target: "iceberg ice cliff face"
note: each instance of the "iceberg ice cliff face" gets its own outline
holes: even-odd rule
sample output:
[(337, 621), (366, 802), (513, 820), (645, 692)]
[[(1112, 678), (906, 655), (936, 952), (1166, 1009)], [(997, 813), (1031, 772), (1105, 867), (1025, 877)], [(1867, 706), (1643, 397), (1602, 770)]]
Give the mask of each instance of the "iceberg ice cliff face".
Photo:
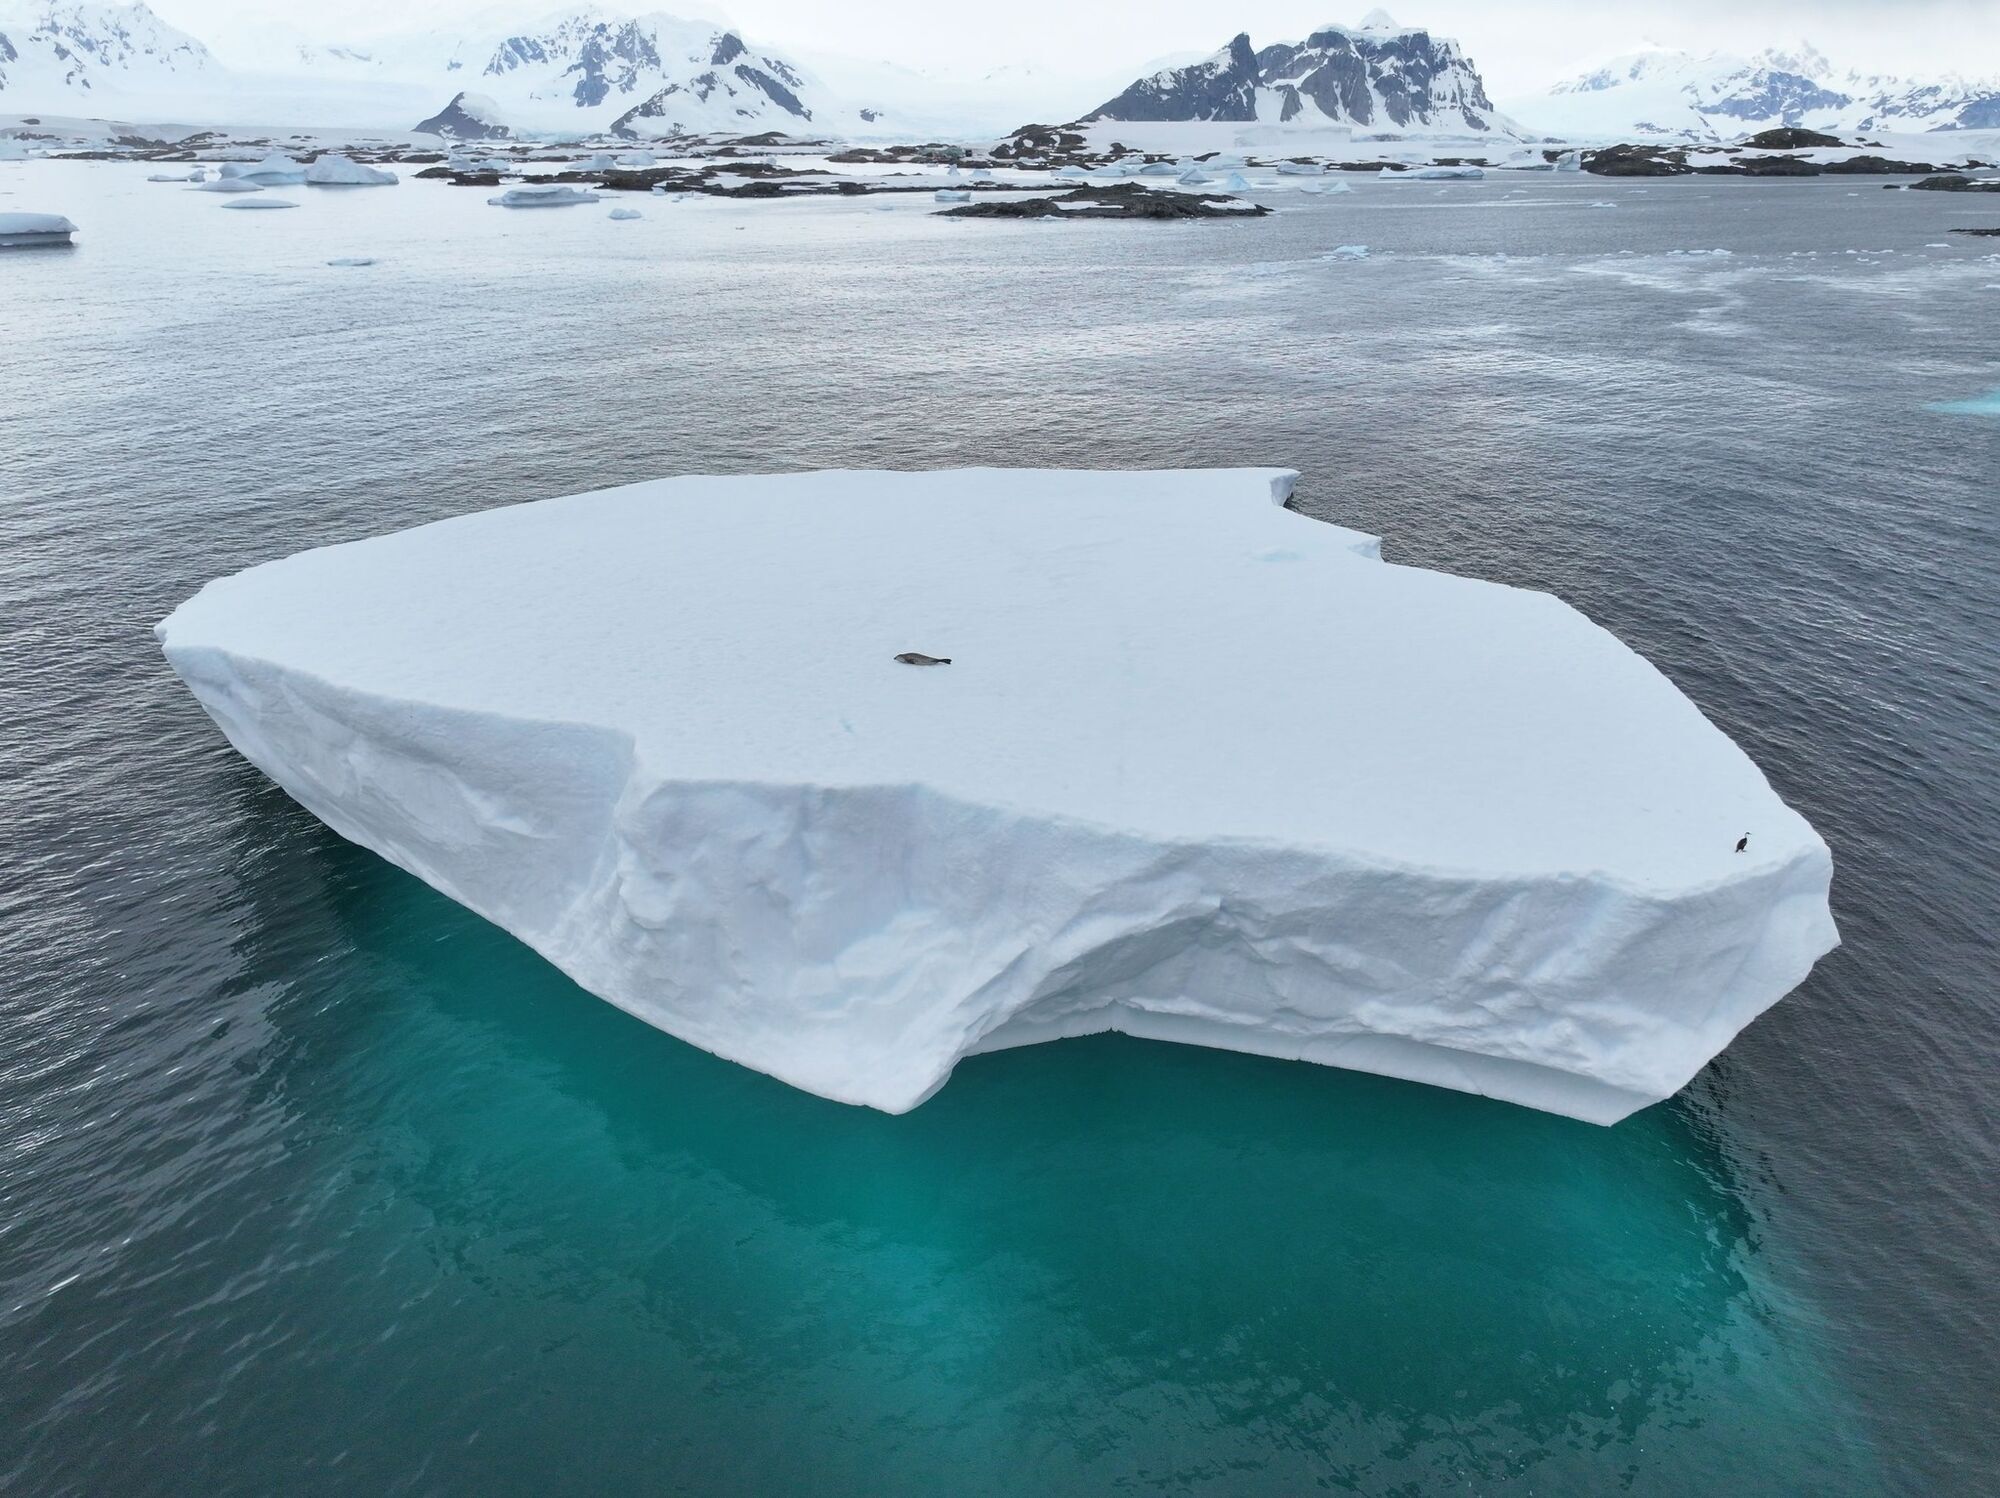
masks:
[(1834, 945), (1828, 849), (1740, 750), (1645, 660), (1552, 596), (1381, 562), (1375, 540), (1280, 508), (1295, 476), (1282, 469), (1135, 473), (972, 470), (672, 479), (481, 513), (276, 561), (210, 584), (158, 626), (166, 656), (238, 749), (323, 821), (519, 936), (593, 992), (687, 1041), (827, 1097), (901, 1112), (925, 1100), (967, 1054), (1108, 1030), (1386, 1073), (1608, 1123), (1674, 1092)]

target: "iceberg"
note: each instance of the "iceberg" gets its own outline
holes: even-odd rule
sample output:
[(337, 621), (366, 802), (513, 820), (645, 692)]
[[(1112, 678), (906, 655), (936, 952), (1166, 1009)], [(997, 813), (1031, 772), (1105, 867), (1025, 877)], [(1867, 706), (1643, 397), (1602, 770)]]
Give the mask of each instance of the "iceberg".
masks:
[(600, 197), (596, 192), (573, 187), (567, 184), (536, 184), (514, 187), (486, 201), (491, 205), (515, 208), (557, 206), (598, 202)]
[(237, 750), (327, 825), (516, 935), (590, 991), (681, 1039), (825, 1097), (900, 1113), (925, 1101), (967, 1055), (1108, 1030), (1382, 1073), (1608, 1123), (1675, 1092), (1834, 945), (1828, 848), (1737, 746), (1640, 655), (1551, 595), (1383, 562), (1376, 539), (1284, 509), (1296, 475), (1286, 470), (1079, 472), (978, 470), (672, 478), (473, 514), (277, 560), (208, 584), (156, 627), (166, 658)]
[(1475, 166), (1425, 166), (1400, 171), (1386, 167), (1378, 174), (1383, 178), (1397, 180), (1424, 181), (1457, 180), (1478, 180), (1484, 177), (1484, 170)]
[(38, 212), (0, 211), (0, 248), (66, 247), (71, 245), (76, 226), (64, 216)]
[(292, 185), (302, 184), (306, 179), (306, 168), (291, 158), (274, 152), (261, 161), (253, 163), (234, 162), (223, 165), (219, 172), (223, 179), (244, 181), (259, 186)]
[(399, 180), (395, 173), (357, 162), (341, 153), (326, 153), (307, 166), (304, 173), (304, 181), (309, 185), (336, 186), (396, 185)]
[(222, 176), (212, 180), (200, 180), (189, 190), (223, 194), (246, 194), (259, 192), (263, 190), (258, 184), (239, 177)]
[(612, 221), (627, 221), (638, 220), (643, 217), (641, 211), (630, 207), (620, 206), (611, 209), (607, 216)]
[(298, 206), (296, 202), (277, 198), (257, 197), (253, 198), (236, 198), (221, 205), (224, 209), (239, 210), (273, 210), (290, 209)]
[(971, 190), (957, 189), (938, 189), (933, 194), (934, 201), (940, 203), (969, 203), (972, 198)]
[(1226, 192), (1241, 192), (1250, 190), (1251, 184), (1240, 172), (1233, 171), (1223, 180), (1222, 187)]

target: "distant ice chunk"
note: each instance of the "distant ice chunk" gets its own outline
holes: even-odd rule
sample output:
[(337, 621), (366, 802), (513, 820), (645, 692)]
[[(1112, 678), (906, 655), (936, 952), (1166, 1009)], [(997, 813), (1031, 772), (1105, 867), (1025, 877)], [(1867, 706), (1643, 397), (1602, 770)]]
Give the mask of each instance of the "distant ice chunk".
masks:
[(1195, 186), (1211, 184), (1214, 179), (1198, 167), (1191, 167), (1180, 173), (1176, 180), (1179, 184)]
[(220, 175), (225, 179), (245, 181), (259, 186), (298, 185), (306, 181), (306, 168), (293, 159), (280, 153), (273, 153), (259, 162), (251, 163), (230, 162), (222, 165)]
[(621, 168), (644, 168), (654, 166), (658, 159), (650, 152), (639, 150), (625, 153), (618, 156), (614, 164)]
[(263, 190), (258, 184), (239, 177), (228, 177), (224, 176), (212, 180), (198, 181), (191, 190), (222, 194), (246, 194), (259, 192)]
[(560, 206), (598, 202), (601, 196), (596, 192), (561, 183), (547, 184), (529, 184), (515, 187), (487, 200), (490, 205), (518, 208)]
[(1476, 166), (1439, 166), (1433, 165), (1399, 171), (1385, 167), (1379, 175), (1386, 179), (1421, 181), (1460, 180), (1478, 180), (1484, 177), (1484, 170)]
[(273, 210), (290, 209), (298, 206), (295, 201), (269, 197), (237, 197), (220, 205), (225, 209), (238, 210)]
[(1561, 153), (1554, 163), (1554, 169), (1559, 172), (1582, 171), (1582, 154), (1580, 150), (1569, 150)]
[(643, 215), (640, 210), (625, 206), (611, 208), (607, 216), (612, 221), (628, 221), (641, 219)]
[[(828, 1097), (902, 1112), (929, 1097), (967, 1054), (1110, 1030), (1407, 1077), (1607, 1123), (1674, 1092), (1832, 946), (1829, 850), (1738, 748), (1648, 662), (1553, 596), (1380, 561), (1376, 541), (1281, 508), (1295, 474), (1238, 471), (845, 473), (667, 480), (481, 513), (282, 559), (206, 586), (158, 627), (167, 658), (238, 749), (326, 824), (515, 934), (591, 991), (682, 1039)], [(952, 662), (919, 670), (895, 658), (910, 651)]]
[(1223, 190), (1231, 192), (1241, 192), (1250, 190), (1252, 184), (1239, 172), (1231, 172), (1221, 183)]
[(148, 175), (146, 179), (149, 183), (167, 183), (182, 184), (197, 183), (205, 180), (205, 174), (197, 170), (178, 173), (157, 173)]
[(969, 190), (959, 189), (939, 189), (933, 193), (934, 201), (941, 203), (967, 203), (971, 201), (972, 194)]
[(1325, 166), (1318, 163), (1280, 162), (1276, 168), (1277, 174), (1291, 176), (1320, 176), (1325, 174)]
[(29, 159), (33, 154), (26, 143), (12, 139), (0, 138), (0, 161), (23, 161)]
[(0, 248), (64, 247), (71, 244), (77, 226), (62, 215), (38, 212), (0, 211)]
[(325, 263), (330, 267), (345, 268), (358, 268), (372, 266), (378, 263), (374, 257), (357, 256), (332, 258)]
[(1321, 257), (1326, 260), (1347, 261), (1367, 259), (1370, 253), (1368, 246), (1359, 244), (1349, 244), (1338, 246)]
[(357, 162), (340, 153), (326, 153), (305, 168), (304, 181), (310, 185), (333, 186), (355, 186), (396, 185), (399, 180), (395, 173)]

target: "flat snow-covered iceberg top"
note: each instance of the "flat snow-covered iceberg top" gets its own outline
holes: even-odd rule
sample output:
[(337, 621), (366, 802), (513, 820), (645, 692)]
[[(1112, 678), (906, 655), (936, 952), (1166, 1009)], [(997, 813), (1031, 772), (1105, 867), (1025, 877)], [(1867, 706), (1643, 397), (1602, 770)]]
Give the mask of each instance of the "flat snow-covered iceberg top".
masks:
[(673, 479), (496, 510), (287, 558), (208, 585), (158, 627), (167, 656), (239, 750), (324, 821), (519, 936), (596, 994), (690, 1042), (825, 1096), (899, 1112), (922, 1102), (969, 1053), (1107, 1029), (1388, 1073), (1609, 1123), (1676, 1090), (1833, 944), (1827, 847), (1732, 743), (1645, 660), (1552, 596), (1380, 562), (1374, 539), (1279, 508), (1295, 475), (1279, 470), (1132, 472), (974, 471)]

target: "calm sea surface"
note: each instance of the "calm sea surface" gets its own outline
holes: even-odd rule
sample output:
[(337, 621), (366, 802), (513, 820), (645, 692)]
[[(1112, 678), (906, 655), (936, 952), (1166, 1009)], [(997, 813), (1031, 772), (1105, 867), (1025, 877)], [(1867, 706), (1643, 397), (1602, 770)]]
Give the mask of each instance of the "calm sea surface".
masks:
[[(1104, 1493), (1992, 1493), (2000, 1432), (2000, 418), (1930, 409), (2000, 387), (2000, 255), (1948, 228), (2000, 223), (1993, 201), (1820, 181), (1360, 183), (1260, 221), (1204, 225), (948, 222), (917, 198), (788, 204), (644, 200), (633, 224), (595, 207), (510, 213), (444, 185), (287, 192), (297, 211), (245, 214), (117, 164), (0, 163), (0, 207), (68, 213), (80, 247), (0, 257), (0, 1487), (26, 1494), (277, 1493), (1099, 1494)], [(920, 1111), (897, 1119), (821, 1101), (687, 1047), (587, 996), (509, 938), (321, 827), (233, 754), (157, 655), (150, 625), (205, 580), (284, 553), (474, 509), (674, 473), (969, 464), (1297, 466), (1305, 511), (1385, 535), (1389, 557), (1559, 592), (1650, 656), (1749, 750), (1834, 847), (1843, 948), (1678, 1098), (1606, 1130), (1412, 1084), (1111, 1037), (974, 1058)]]

